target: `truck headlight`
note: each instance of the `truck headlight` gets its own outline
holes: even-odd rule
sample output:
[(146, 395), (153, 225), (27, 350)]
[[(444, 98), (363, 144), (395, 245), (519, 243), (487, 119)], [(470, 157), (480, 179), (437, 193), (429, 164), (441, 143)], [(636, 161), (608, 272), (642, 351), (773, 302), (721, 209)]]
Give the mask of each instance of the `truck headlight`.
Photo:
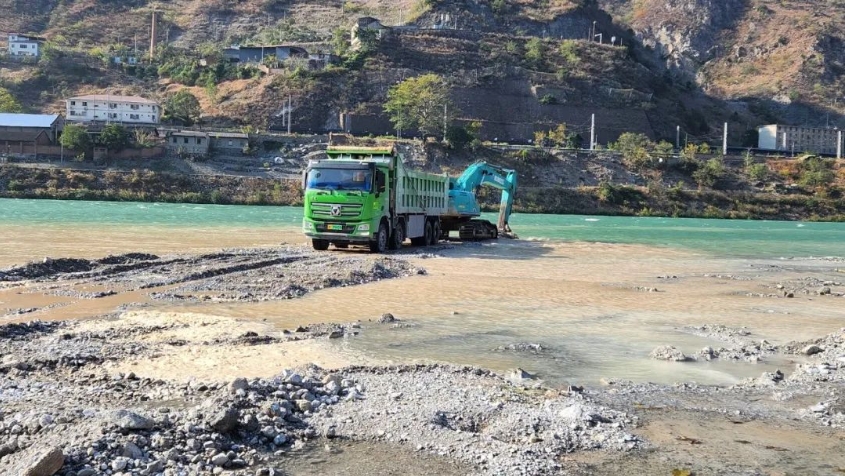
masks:
[(304, 220), (303, 223), (303, 228), (309, 230), (314, 228), (313, 223)]
[(368, 232), (370, 229), (370, 225), (368, 224), (361, 224), (359, 225), (358, 226), (358, 231), (364, 232), (364, 231)]

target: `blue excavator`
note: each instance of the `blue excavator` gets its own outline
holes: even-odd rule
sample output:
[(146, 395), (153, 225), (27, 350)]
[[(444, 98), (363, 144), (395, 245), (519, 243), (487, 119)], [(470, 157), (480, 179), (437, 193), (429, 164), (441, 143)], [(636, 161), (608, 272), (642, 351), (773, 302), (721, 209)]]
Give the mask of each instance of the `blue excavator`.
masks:
[[(517, 183), (516, 171), (496, 166), (483, 161), (477, 161), (468, 167), (459, 177), (450, 178), (447, 213), (441, 216), (443, 238), (448, 238), (450, 232), (457, 230), (462, 241), (475, 241), (493, 239), (500, 237), (517, 238), (509, 226), (509, 218), (512, 212)], [(478, 190), (484, 185), (501, 190), (501, 195), (498, 222), (494, 224), (487, 220), (480, 219), (481, 209), (477, 199)]]

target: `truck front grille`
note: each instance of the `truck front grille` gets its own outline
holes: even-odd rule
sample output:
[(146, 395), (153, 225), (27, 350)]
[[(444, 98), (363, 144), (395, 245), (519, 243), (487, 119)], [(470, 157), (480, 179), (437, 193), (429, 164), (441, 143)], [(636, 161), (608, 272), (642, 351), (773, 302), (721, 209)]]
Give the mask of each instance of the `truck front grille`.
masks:
[(363, 208), (361, 204), (342, 204), (320, 203), (312, 203), (311, 206), (312, 215), (315, 217), (344, 218), (357, 217), (361, 215), (362, 208)]

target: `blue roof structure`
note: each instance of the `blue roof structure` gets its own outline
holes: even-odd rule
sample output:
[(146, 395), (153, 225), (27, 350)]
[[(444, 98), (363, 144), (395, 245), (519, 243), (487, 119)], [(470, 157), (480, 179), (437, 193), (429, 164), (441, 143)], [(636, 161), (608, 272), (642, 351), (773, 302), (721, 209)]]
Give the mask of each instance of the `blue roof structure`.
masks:
[(0, 127), (14, 127), (37, 128), (51, 128), (58, 118), (58, 114), (28, 114), (6, 113), (0, 113)]

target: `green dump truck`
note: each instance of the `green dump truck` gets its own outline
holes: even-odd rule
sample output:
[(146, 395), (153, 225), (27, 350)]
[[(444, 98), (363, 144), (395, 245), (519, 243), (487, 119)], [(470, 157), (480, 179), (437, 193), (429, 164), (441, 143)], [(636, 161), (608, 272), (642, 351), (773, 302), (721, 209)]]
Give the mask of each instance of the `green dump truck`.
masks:
[(441, 217), (448, 209), (449, 177), (412, 170), (405, 167), (402, 156), (394, 147), (371, 147), (331, 146), (326, 151), (327, 159), (310, 161), (303, 175), (304, 207), (303, 232), (311, 239), (314, 250), (326, 250), (331, 244), (340, 249), (355, 245), (368, 246), (372, 252), (383, 252), (388, 249), (398, 249), (407, 238), (415, 245), (424, 246), (436, 243), (441, 235)]

